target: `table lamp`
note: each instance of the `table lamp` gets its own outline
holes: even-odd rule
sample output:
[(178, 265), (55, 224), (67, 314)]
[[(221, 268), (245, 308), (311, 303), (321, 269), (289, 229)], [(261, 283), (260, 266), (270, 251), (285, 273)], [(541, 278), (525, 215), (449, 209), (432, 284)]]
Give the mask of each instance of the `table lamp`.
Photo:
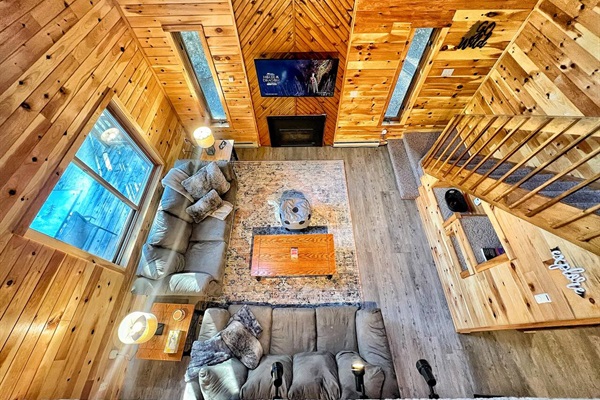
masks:
[(157, 330), (158, 326), (158, 322), (156, 316), (150, 313), (136, 311), (126, 316), (120, 324), (118, 330), (118, 336), (120, 341), (125, 344), (140, 344), (148, 341), (153, 337)]
[(208, 127), (201, 127), (196, 129), (193, 133), (194, 138), (199, 146), (205, 149), (208, 155), (215, 155), (215, 146), (214, 148), (215, 139), (210, 128)]

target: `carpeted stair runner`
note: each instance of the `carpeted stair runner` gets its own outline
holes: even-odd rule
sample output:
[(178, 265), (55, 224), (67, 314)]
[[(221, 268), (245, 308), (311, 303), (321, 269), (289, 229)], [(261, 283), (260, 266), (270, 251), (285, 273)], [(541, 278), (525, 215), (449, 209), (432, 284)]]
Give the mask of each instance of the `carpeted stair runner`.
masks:
[[(594, 206), (600, 202), (600, 189), (588, 186), (562, 199), (561, 202), (581, 209), (585, 209)], [(573, 177), (563, 177), (537, 193), (549, 198), (554, 198), (580, 183), (583, 180)], [(550, 171), (543, 170), (520, 185), (520, 189), (533, 190), (555, 176), (556, 174)], [(509, 184), (514, 184), (530, 173), (534, 169), (527, 167), (520, 167), (507, 177), (504, 181)], [(489, 177), (497, 180), (514, 167), (514, 163), (506, 162), (490, 174)], [(499, 161), (498, 159), (490, 158), (483, 163), (476, 171), (476, 173), (483, 175), (493, 168)], [(465, 170), (472, 170), (484, 158), (480, 157), (476, 157), (466, 166)], [(466, 163), (467, 159), (459, 161), (457, 165), (462, 166)], [(600, 215), (600, 211), (595, 213)]]
[(418, 188), (423, 171), (421, 165), (421, 160), (433, 145), (437, 139), (440, 133), (406, 133), (403, 139), (396, 139), (388, 140), (387, 146), (395, 176), (398, 189), (402, 199), (414, 199), (418, 197)]

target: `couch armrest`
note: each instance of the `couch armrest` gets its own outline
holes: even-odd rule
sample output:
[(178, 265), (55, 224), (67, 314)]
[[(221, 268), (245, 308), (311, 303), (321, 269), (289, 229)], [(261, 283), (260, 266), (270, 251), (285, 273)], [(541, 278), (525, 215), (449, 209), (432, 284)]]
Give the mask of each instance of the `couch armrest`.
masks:
[(394, 366), (382, 315), (380, 309), (362, 309), (357, 311), (356, 316), (356, 328), (358, 348), (360, 356), (366, 361), (371, 364), (381, 366), (385, 374), (385, 378), (382, 391), (382, 398), (396, 398), (400, 397)]
[(199, 382), (196, 380), (191, 381), (186, 383), (182, 400), (204, 400), (203, 396), (201, 391)]
[(137, 277), (132, 286), (131, 291), (133, 294), (140, 295), (152, 295), (157, 293), (161, 290), (162, 282), (161, 280), (154, 280), (143, 277)]
[(170, 275), (164, 279), (164, 292), (159, 294), (167, 295), (186, 296), (196, 296), (214, 295), (219, 293), (221, 289), (221, 286), (210, 274), (202, 272), (183, 272)]

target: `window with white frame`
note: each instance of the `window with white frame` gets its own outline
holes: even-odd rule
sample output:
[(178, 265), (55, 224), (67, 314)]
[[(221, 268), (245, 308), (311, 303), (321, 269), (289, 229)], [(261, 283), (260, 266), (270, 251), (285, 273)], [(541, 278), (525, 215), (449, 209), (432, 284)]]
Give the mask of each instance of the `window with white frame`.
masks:
[(142, 204), (148, 185), (156, 166), (109, 109), (105, 109), (96, 122), (31, 224), (30, 228), (112, 262), (118, 263), (127, 238)]

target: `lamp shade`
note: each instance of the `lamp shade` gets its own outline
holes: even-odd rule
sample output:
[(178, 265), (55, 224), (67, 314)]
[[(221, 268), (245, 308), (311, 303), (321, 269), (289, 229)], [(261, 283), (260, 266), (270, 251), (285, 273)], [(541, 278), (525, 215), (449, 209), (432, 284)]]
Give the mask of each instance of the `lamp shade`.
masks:
[(158, 326), (158, 322), (156, 316), (150, 313), (141, 312), (134, 312), (126, 316), (120, 324), (118, 330), (118, 336), (120, 341), (125, 344), (138, 344), (146, 342), (152, 338), (156, 331)]
[(206, 127), (201, 127), (196, 129), (193, 133), (194, 138), (200, 147), (204, 148), (208, 148), (214, 145), (215, 139), (210, 128)]

